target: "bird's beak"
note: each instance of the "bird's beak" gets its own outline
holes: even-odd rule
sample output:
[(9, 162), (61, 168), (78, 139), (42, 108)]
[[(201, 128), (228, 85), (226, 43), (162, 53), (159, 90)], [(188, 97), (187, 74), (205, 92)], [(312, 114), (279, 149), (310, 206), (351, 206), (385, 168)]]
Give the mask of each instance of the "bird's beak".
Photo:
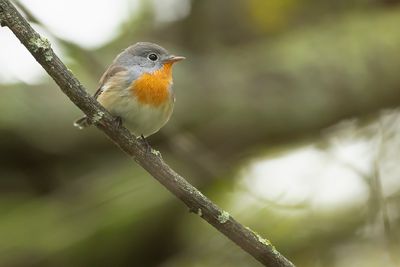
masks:
[(185, 57), (181, 56), (176, 56), (172, 55), (162, 61), (165, 63), (174, 63), (185, 59)]

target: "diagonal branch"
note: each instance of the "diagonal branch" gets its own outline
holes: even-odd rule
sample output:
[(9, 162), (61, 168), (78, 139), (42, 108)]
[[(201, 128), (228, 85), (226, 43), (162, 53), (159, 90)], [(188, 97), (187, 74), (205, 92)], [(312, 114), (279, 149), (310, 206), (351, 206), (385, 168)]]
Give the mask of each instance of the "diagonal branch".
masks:
[(167, 165), (162, 159), (158, 151), (153, 150), (149, 152), (125, 127), (118, 127), (118, 123), (114, 119), (94, 98), (89, 95), (81, 84), (66, 67), (54, 52), (48, 40), (40, 36), (29, 24), (8, 0), (0, 0), (0, 24), (9, 28), (42, 66), (74, 104), (80, 108), (94, 123), (104, 133), (118, 146), (131, 157), (172, 193), (189, 207), (190, 211), (194, 212), (250, 254), (265, 266), (291, 267), (295, 266), (278, 252), (271, 243), (237, 221), (225, 211), (221, 209)]

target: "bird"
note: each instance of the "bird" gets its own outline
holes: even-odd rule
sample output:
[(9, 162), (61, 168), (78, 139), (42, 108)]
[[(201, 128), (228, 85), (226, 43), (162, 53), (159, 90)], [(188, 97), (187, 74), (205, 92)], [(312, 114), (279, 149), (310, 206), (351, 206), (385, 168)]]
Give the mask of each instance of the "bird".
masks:
[[(157, 132), (167, 123), (171, 116), (173, 111), (175, 100), (175, 96), (172, 87), (173, 83), (172, 70), (174, 63), (185, 59), (185, 57), (172, 55), (164, 48), (157, 44), (148, 42), (139, 42), (130, 46), (117, 55), (100, 79), (98, 88), (94, 95), (95, 99), (115, 117), (118, 122), (128, 128), (132, 134), (139, 138), (140, 137), (148, 144), (145, 138)], [(85, 116), (75, 121), (73, 125), (81, 129), (89, 126), (94, 123), (89, 117)]]

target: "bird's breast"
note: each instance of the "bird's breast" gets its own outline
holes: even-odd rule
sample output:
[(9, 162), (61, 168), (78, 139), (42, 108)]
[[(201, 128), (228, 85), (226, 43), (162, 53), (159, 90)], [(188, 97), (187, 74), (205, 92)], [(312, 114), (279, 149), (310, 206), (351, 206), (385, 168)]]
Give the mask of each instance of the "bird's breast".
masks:
[(158, 70), (151, 73), (146, 73), (141, 75), (140, 77), (133, 81), (130, 87), (130, 91), (135, 95), (139, 103), (146, 104), (157, 107), (170, 100), (171, 96), (170, 88), (172, 84), (172, 64), (166, 63)]

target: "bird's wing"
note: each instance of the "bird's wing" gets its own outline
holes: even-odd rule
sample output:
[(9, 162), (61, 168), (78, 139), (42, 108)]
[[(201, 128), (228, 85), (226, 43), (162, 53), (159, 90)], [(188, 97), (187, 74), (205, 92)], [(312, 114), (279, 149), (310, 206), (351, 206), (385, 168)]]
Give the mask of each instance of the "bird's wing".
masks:
[(125, 67), (119, 66), (112, 64), (106, 71), (102, 76), (100, 79), (98, 88), (94, 95), (94, 98), (97, 99), (100, 94), (104, 91), (105, 87), (104, 85), (110, 81), (111, 83), (112, 78), (117, 74), (122, 72), (126, 73), (127, 71), (127, 69)]

